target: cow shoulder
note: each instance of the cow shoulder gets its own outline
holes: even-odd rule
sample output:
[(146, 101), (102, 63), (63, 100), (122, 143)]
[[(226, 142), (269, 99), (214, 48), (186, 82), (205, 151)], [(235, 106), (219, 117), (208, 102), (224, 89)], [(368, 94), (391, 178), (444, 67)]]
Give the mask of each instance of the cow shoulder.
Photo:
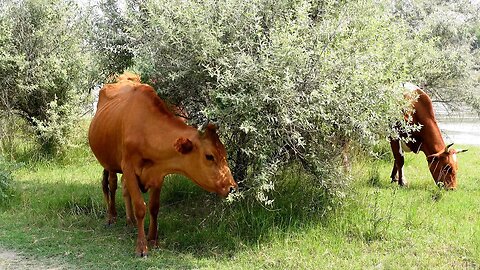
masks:
[(139, 84), (135, 86), (133, 90), (138, 93), (144, 99), (146, 100), (145, 105), (149, 104), (149, 105), (154, 107), (159, 113), (165, 116), (168, 116), (173, 117), (174, 115), (172, 111), (168, 106), (157, 94), (153, 87), (147, 84)]
[(118, 92), (118, 86), (115, 84), (106, 84), (100, 89), (99, 94), (97, 108), (99, 108), (103, 106), (104, 104), (110, 100), (115, 97)]
[(417, 88), (416, 93), (418, 94), (418, 98), (415, 104), (415, 110), (418, 117), (424, 119), (433, 120), (435, 119), (432, 102), (430, 98), (423, 90)]

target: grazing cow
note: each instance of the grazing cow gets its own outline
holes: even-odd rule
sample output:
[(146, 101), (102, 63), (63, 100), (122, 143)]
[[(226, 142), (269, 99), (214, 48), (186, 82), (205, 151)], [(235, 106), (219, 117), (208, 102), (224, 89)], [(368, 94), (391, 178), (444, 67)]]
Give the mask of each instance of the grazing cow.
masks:
[(401, 140), (391, 140), (390, 142), (394, 157), (394, 163), (391, 178), (392, 182), (398, 181), (399, 186), (403, 186), (407, 184), (403, 173), (404, 159), (404, 152), (413, 152), (417, 155), (420, 151), (424, 152), (427, 158), (429, 169), (437, 185), (443, 183), (444, 187), (448, 189), (454, 189), (457, 185), (456, 175), (458, 167), (456, 154), (467, 151), (468, 150), (457, 150), (450, 148), (453, 144), (446, 146), (441, 135), (441, 133), (436, 121), (431, 100), (428, 95), (417, 86), (406, 82), (403, 86), (409, 90), (405, 95), (405, 97), (412, 100), (412, 105), (411, 109), (405, 116), (406, 121), (411, 118), (412, 124), (421, 124), (420, 130), (413, 132), (409, 135), (405, 134), (400, 135), (404, 138), (408, 136), (413, 140), (406, 143)]
[(198, 129), (189, 126), (180, 118), (175, 116), (157, 95), (151, 86), (140, 83), (139, 77), (133, 74), (121, 75), (117, 83), (105, 85), (100, 91), (96, 114), (92, 120), (89, 131), (89, 143), (94, 154), (104, 169), (103, 178), (103, 190), (108, 209), (108, 223), (114, 223), (116, 218), (115, 201), (115, 192), (117, 185), (116, 173), (122, 173), (123, 194), (126, 207), (127, 223), (137, 222), (138, 234), (136, 249), (136, 255), (143, 256), (147, 254), (147, 245), (144, 228), (144, 219), (147, 208), (140, 192), (149, 191), (149, 201), (150, 221), (148, 239), (154, 247), (157, 243), (157, 218), (159, 207), (159, 195), (165, 176), (174, 173), (185, 175), (207, 191), (215, 192), (224, 197), (238, 189), (227, 164), (226, 151), (217, 134), (215, 125), (206, 123)]

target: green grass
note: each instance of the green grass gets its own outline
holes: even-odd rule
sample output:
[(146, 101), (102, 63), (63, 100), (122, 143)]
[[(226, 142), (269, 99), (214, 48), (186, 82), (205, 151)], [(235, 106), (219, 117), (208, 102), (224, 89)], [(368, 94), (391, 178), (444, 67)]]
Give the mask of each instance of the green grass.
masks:
[(286, 181), (278, 188), (284, 192), (276, 197), (277, 209), (267, 209), (255, 202), (228, 203), (202, 190), (181, 177), (169, 177), (162, 192), (159, 219), (160, 248), (152, 251), (147, 259), (134, 258), (136, 230), (125, 226), (125, 213), (120, 188), (117, 193), (118, 223), (112, 226), (105, 226), (105, 210), (100, 183), (101, 168), (83, 145), (70, 157), (54, 163), (43, 162), (25, 165), (15, 172), (16, 197), (0, 209), (0, 245), (47, 263), (62, 266), (69, 269), (162, 269), (166, 268), (255, 269), (265, 268), (286, 269), (480, 269), (480, 194), (478, 169), (480, 165), (479, 148), (471, 147), (470, 151), (460, 156), (459, 188), (455, 191), (444, 191), (437, 188), (429, 174), (423, 154), (407, 155), (405, 172), (409, 183), (409, 188), (401, 188), (389, 183), (391, 161), (380, 161), (358, 164), (353, 168), (355, 179), (348, 198), (341, 207), (328, 211), (322, 208), (322, 199), (313, 197), (308, 193), (309, 187), (298, 183), (294, 172), (285, 176)]

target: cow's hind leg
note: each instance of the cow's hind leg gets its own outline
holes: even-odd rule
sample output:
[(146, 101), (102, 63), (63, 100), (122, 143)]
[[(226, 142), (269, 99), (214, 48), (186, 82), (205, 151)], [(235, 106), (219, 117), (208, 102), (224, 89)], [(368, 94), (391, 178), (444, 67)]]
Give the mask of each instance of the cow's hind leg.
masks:
[(110, 221), (110, 198), (109, 179), (109, 173), (108, 171), (104, 169), (103, 171), (102, 186), (103, 193), (105, 202), (107, 207), (107, 225), (111, 224)]
[[(407, 184), (406, 180), (403, 174), (404, 158), (404, 154), (401, 147), (400, 142), (399, 140), (392, 140), (391, 142), (390, 140), (391, 147), (394, 157), (394, 163), (391, 175), (391, 182), (395, 182), (398, 181), (399, 186), (403, 186)], [(398, 173), (398, 177), (397, 179), (397, 175)]]
[(117, 214), (115, 202), (115, 199), (117, 187), (117, 174), (113, 172), (109, 172), (109, 186), (110, 196), (109, 207), (108, 224), (113, 224), (115, 223), (117, 218)]
[(394, 160), (393, 165), (393, 166), (391, 174), (391, 183), (399, 181), (398, 180), (398, 176), (397, 171), (398, 171), (396, 166), (396, 162)]
[(113, 173), (108, 171), (104, 169), (103, 174), (102, 185), (102, 189), (104, 194), (104, 198), (107, 205), (107, 224), (110, 225), (114, 223), (115, 223), (117, 215), (115, 204), (115, 194), (117, 187), (117, 178), (116, 173)]
[(109, 203), (109, 187), (108, 178), (109, 174), (107, 170), (104, 169), (103, 172), (102, 184), (102, 188), (104, 196), (104, 199), (107, 205), (107, 209), (108, 209)]

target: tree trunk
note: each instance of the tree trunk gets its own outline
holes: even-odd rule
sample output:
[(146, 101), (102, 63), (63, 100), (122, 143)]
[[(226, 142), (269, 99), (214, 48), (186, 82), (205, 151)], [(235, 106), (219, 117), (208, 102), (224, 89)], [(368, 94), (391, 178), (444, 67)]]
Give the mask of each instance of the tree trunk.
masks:
[(238, 140), (236, 144), (237, 147), (234, 160), (235, 164), (234, 168), (233, 169), (233, 176), (235, 180), (238, 184), (240, 189), (244, 189), (246, 187), (245, 182), (245, 180), (247, 176), (247, 171), (249, 163), (249, 158), (247, 154), (241, 149), (245, 147), (247, 140), (247, 136), (244, 132), (240, 131), (240, 134)]

